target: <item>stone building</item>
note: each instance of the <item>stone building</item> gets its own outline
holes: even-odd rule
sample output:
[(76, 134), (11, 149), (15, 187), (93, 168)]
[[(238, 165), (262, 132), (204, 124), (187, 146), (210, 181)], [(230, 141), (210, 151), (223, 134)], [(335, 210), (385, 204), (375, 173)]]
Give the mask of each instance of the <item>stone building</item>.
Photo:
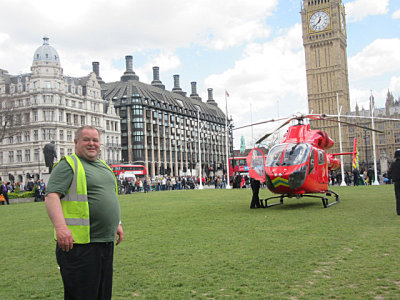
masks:
[[(181, 89), (179, 75), (174, 75), (174, 86), (172, 91), (167, 91), (161, 81), (158, 67), (153, 67), (153, 81), (149, 84), (140, 82), (139, 78), (133, 70), (133, 61), (132, 56), (126, 56), (126, 70), (119, 81), (101, 84), (103, 97), (108, 102), (113, 103), (121, 118), (121, 131), (122, 159), (124, 163), (143, 164), (151, 176), (160, 175), (198, 175), (200, 165), (199, 152), (201, 153), (201, 166), (203, 176), (212, 174), (221, 173), (226, 170), (226, 159), (225, 116), (213, 98), (213, 90), (208, 88), (208, 99), (204, 102), (197, 92), (197, 82), (191, 82), (191, 92), (190, 97)], [(229, 153), (232, 153), (232, 135), (229, 139)], [(94, 70), (99, 76), (99, 69)], [(199, 150), (199, 140), (201, 145)]]
[(109, 163), (121, 161), (121, 142), (120, 119), (115, 110), (113, 103), (103, 100), (99, 80), (94, 72), (84, 77), (75, 78), (64, 75), (57, 51), (49, 43), (49, 39), (45, 37), (42, 45), (34, 53), (30, 74), (11, 75), (6, 71), (0, 69), (0, 122), (1, 126), (0, 139), (0, 176), (3, 180), (19, 182), (26, 182), (29, 176), (40, 178), (49, 171), (44, 164), (43, 147), (51, 141), (54, 141), (58, 158), (74, 152), (74, 136), (76, 129), (83, 125), (92, 125), (97, 127), (101, 134), (101, 157)]

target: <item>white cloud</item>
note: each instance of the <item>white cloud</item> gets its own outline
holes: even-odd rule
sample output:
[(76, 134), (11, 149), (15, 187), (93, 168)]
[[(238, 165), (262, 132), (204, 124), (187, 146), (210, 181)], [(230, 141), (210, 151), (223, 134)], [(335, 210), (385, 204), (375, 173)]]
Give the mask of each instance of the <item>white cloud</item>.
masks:
[[(286, 34), (264, 44), (251, 44), (247, 46), (242, 58), (235, 62), (235, 66), (220, 74), (211, 75), (205, 81), (205, 86), (215, 86), (214, 98), (218, 101), (220, 109), (225, 110), (225, 102), (217, 99), (224, 99), (224, 88), (230, 92), (229, 102), (229, 115), (233, 116), (236, 127), (250, 123), (251, 118), (250, 103), (252, 103), (252, 110), (253, 122), (274, 118), (280, 117), (289, 116), (299, 111), (307, 112), (305, 60), (301, 36), (301, 24), (297, 24), (286, 32)], [(254, 139), (261, 136), (267, 128), (278, 127), (278, 123), (253, 128)], [(246, 135), (246, 142), (250, 143), (251, 129), (235, 132), (236, 137), (235, 142), (239, 142), (242, 134)]]
[(398, 54), (398, 50), (400, 47), (400, 39), (396, 38), (391, 39), (378, 39), (367, 46), (359, 53), (349, 59), (349, 73), (351, 81), (355, 81), (367, 78), (374, 78), (386, 73), (396, 72), (400, 72), (400, 57)]
[(346, 11), (347, 17), (347, 22), (353, 22), (360, 21), (365, 18), (371, 15), (380, 15), (388, 13), (389, 0), (381, 0), (377, 1), (365, 0), (355, 0), (345, 4)]
[(395, 19), (400, 19), (400, 9), (396, 10), (392, 15), (392, 18)]

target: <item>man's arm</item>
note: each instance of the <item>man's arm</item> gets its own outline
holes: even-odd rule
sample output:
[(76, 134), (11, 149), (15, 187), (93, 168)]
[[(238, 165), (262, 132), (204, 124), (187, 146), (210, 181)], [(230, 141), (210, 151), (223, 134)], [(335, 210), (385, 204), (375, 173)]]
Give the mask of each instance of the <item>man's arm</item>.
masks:
[(67, 252), (73, 248), (73, 237), (69, 229), (66, 224), (61, 205), (60, 198), (61, 195), (57, 193), (51, 193), (47, 195), (45, 200), (47, 212), (51, 220), (56, 231), (56, 236), (58, 245), (62, 250)]

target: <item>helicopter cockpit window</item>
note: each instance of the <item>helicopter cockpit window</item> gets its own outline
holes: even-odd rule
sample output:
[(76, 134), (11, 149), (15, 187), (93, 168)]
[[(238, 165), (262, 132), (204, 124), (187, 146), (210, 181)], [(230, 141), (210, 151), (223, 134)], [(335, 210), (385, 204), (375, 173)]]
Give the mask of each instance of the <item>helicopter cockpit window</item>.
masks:
[(269, 152), (265, 162), (265, 166), (270, 167), (275, 167), (280, 165), (282, 156), (285, 148), (288, 145), (286, 144), (281, 144), (274, 146)]
[(309, 170), (309, 174), (313, 171), (314, 167), (314, 150), (312, 150), (310, 151), (310, 155)]
[(283, 161), (282, 160), (282, 165), (296, 165), (301, 164), (306, 162), (308, 158), (308, 154), (311, 147), (307, 144), (303, 144), (299, 143), (301, 144), (289, 144), (286, 149)]
[(318, 153), (318, 157), (319, 165), (321, 165), (325, 164), (325, 159), (324, 152), (321, 150), (319, 150)]

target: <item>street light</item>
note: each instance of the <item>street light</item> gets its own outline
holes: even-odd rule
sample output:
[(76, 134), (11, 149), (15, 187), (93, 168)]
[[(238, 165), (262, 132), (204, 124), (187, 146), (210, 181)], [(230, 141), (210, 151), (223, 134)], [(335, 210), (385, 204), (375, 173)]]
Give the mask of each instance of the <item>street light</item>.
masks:
[[(339, 110), (339, 96), (337, 92), (337, 101), (338, 119), (338, 124), (340, 148), (340, 153), (342, 153), (342, 146), (341, 129), (340, 116), (342, 107), (341, 106)], [(342, 181), (340, 185), (342, 186), (346, 186), (345, 180), (344, 167), (344, 163), (342, 154), (340, 158), (341, 160), (341, 167)]]
[(198, 120), (197, 124), (198, 138), (199, 156), (199, 185), (198, 189), (203, 189), (202, 180), (202, 169), (201, 152), (200, 135), (200, 130), (204, 127), (204, 123), (200, 128), (200, 112), (198, 109), (197, 114)]

